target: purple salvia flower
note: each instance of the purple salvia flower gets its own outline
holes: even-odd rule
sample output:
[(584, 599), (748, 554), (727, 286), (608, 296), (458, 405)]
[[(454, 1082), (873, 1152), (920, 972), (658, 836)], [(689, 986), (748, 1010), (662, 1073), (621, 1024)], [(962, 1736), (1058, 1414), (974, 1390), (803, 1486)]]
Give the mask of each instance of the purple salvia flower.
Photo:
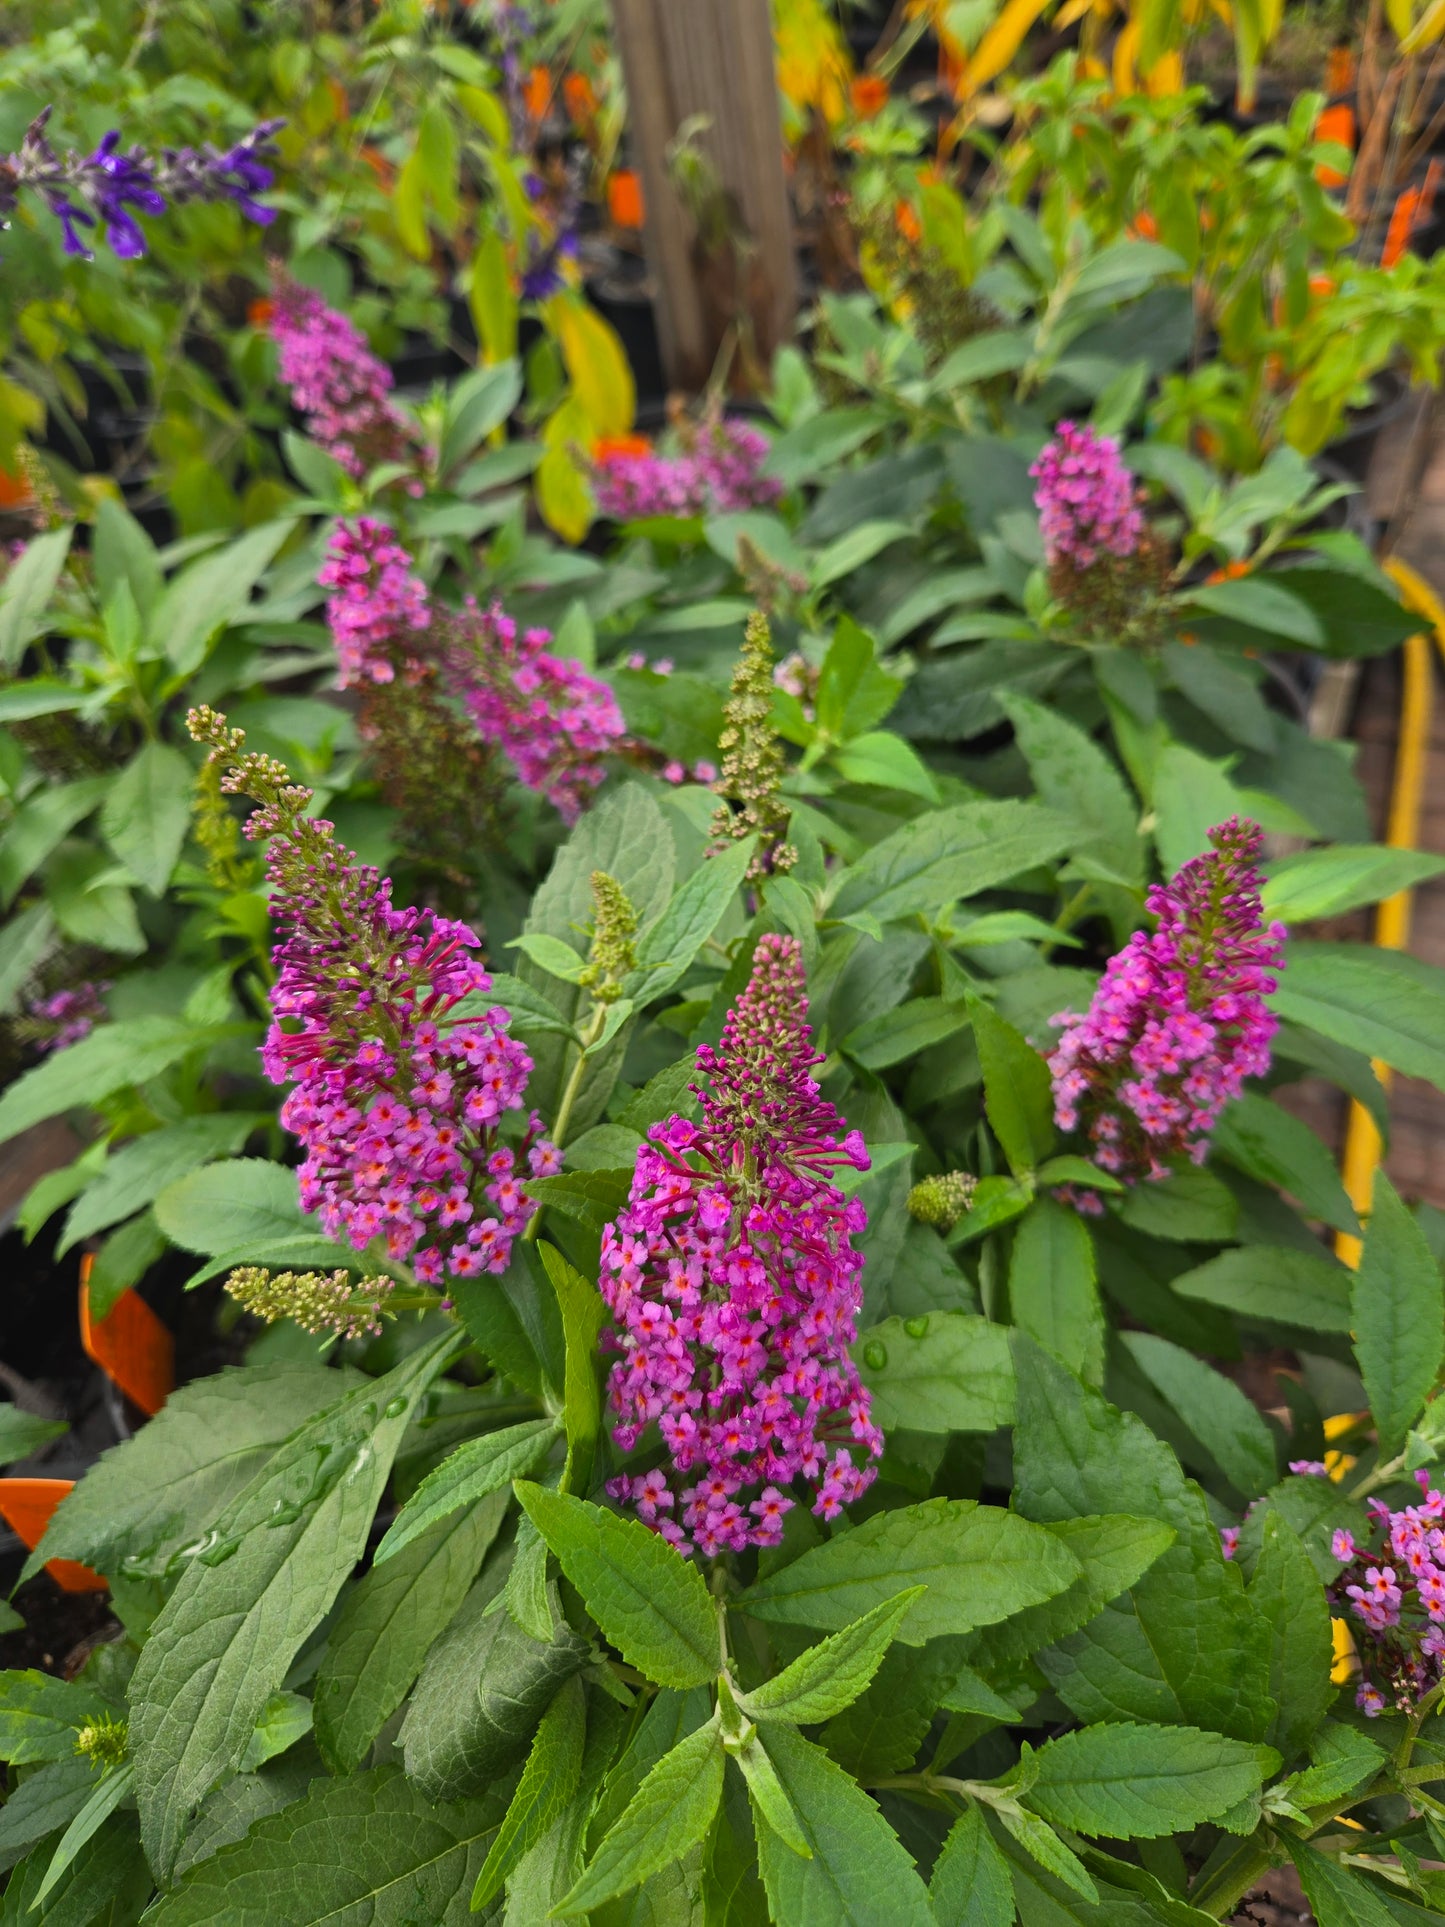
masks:
[(1408, 1714), (1445, 1678), (1445, 1494), (1431, 1487), (1428, 1470), (1416, 1472), (1421, 1502), (1393, 1511), (1378, 1498), (1368, 1501), (1372, 1538), (1379, 1534), (1378, 1544), (1358, 1543), (1352, 1532), (1336, 1530), (1330, 1549), (1343, 1568), (1327, 1590), (1332, 1607), (1349, 1618), (1361, 1669), (1355, 1704), (1371, 1718), (1391, 1705)]
[[(1283, 960), (1283, 925), (1264, 926), (1256, 864), (1262, 839), (1258, 826), (1235, 819), (1210, 831), (1211, 851), (1187, 863), (1169, 885), (1152, 887), (1146, 905), (1159, 924), (1154, 933), (1138, 932), (1109, 962), (1087, 1015), (1065, 1012), (1054, 1019), (1065, 1031), (1050, 1059), (1056, 1122), (1062, 1130), (1087, 1129), (1095, 1163), (1128, 1184), (1167, 1177), (1171, 1162), (1185, 1156), (1202, 1163), (1219, 1113), (1241, 1090), (1246, 1078), (1266, 1073), (1277, 1020), (1265, 1004)], [(1086, 1192), (1072, 1201), (1096, 1210), (1098, 1201)]]
[(391, 371), (371, 351), (363, 335), (348, 318), (329, 306), (318, 293), (275, 271), (270, 331), (277, 345), (279, 374), (291, 393), (292, 405), (306, 417), (306, 433), (355, 479), (380, 462), (412, 459), (416, 453), (406, 422), (389, 397), (393, 381)]
[(106, 1017), (103, 996), (111, 987), (110, 983), (87, 981), (31, 1002), (26, 1006), (26, 1018), (38, 1029), (37, 1046), (46, 1054), (66, 1049), (88, 1035), (96, 1022)]
[(134, 214), (161, 215), (169, 205), (228, 200), (252, 221), (267, 225), (275, 215), (254, 198), (273, 184), (275, 147), (270, 137), (282, 122), (262, 122), (247, 138), (222, 154), (212, 147), (167, 149), (154, 157), (138, 146), (122, 150), (119, 130), (108, 131), (93, 154), (57, 153), (44, 134), (52, 110), (46, 108), (30, 126), (19, 150), (0, 163), (0, 224), (7, 223), (21, 188), (28, 187), (39, 194), (63, 228), (65, 253), (90, 260), (89, 238), (98, 225), (104, 227), (106, 243), (119, 258), (133, 259), (146, 253), (145, 237)]
[(1090, 427), (1063, 420), (1029, 472), (1037, 483), (1035, 498), (1047, 559), (1051, 565), (1062, 559), (1085, 571), (1104, 554), (1126, 559), (1138, 550), (1144, 537), (1144, 521), (1137, 504), (1134, 477), (1121, 461), (1115, 438), (1099, 435)]
[(616, 1445), (626, 1454), (656, 1439), (662, 1462), (645, 1472), (620, 1474), (607, 1490), (683, 1552), (717, 1553), (778, 1543), (800, 1486), (807, 1489), (815, 1513), (831, 1520), (872, 1482), (876, 1468), (854, 1460), (881, 1455), (883, 1441), (847, 1348), (855, 1341), (863, 1258), (852, 1243), (867, 1221), (858, 1198), (846, 1199), (832, 1180), (840, 1166), (868, 1169), (867, 1148), (817, 1091), (800, 945), (795, 938), (767, 935), (758, 944), (751, 980), (729, 1015), (719, 1047), (699, 1049), (701, 1126), (677, 1116), (652, 1127), (637, 1159), (628, 1205), (604, 1233), (600, 1287), (614, 1324), (603, 1343), (619, 1355), (608, 1379)]
[[(480, 940), (469, 927), (422, 909), (393, 907), (390, 882), (337, 844), (330, 824), (305, 814), (312, 794), (266, 756), (242, 756), (221, 780), (223, 791), (252, 793), (263, 805), (247, 820), (246, 836), (265, 839), (272, 909), (281, 938), (272, 954), (277, 973), (262, 1063), (273, 1083), (294, 1085), (281, 1107), (281, 1123), (299, 1138), (306, 1157), (298, 1172), (302, 1209), (318, 1212), (327, 1234), (362, 1250), (380, 1236), (393, 1260), (408, 1260), (419, 1280), (428, 1284), (506, 1270), (512, 1247), (536, 1209), (521, 1190), (520, 1177), (556, 1172), (560, 1162), (533, 1113), (517, 1151), (498, 1138), (503, 1116), (522, 1107), (532, 1061), (524, 1046), (508, 1034), (509, 1013), (497, 1006), (462, 1016), (456, 1007), (489, 991), (491, 981), (474, 955)], [(218, 761), (237, 757), (245, 740), (209, 710), (192, 711), (187, 723)]]
[(412, 559), (387, 524), (362, 516), (354, 524), (338, 523), (317, 581), (331, 591), (327, 604), (327, 618), (338, 654), (339, 687), (389, 682), (410, 666), (417, 634), (427, 630), (433, 618), (427, 587), (412, 572)]

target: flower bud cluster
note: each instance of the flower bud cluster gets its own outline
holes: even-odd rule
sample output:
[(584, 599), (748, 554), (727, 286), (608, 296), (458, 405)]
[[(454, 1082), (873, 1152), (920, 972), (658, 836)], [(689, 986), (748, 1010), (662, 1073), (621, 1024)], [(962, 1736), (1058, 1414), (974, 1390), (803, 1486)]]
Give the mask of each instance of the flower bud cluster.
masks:
[(789, 871), (798, 860), (795, 848), (783, 840), (790, 814), (780, 795), (786, 761), (772, 719), (774, 658), (769, 620), (761, 611), (755, 611), (747, 622), (743, 649), (733, 676), (729, 698), (725, 706), (726, 724), (718, 742), (723, 758), (721, 775), (714, 787), (722, 799), (714, 813), (712, 831), (720, 846), (725, 839), (740, 841), (757, 832), (760, 845), (748, 870), (750, 879)]
[(393, 681), (400, 667), (405, 674), (411, 660), (411, 645), (432, 623), (432, 608), (426, 585), (412, 573), (412, 558), (386, 523), (362, 516), (353, 524), (339, 523), (331, 536), (325, 561), (316, 580), (331, 591), (325, 610), (338, 657), (340, 687)]
[(1137, 551), (1145, 535), (1143, 517), (1137, 504), (1134, 477), (1121, 461), (1116, 439), (1099, 435), (1090, 427), (1063, 420), (1029, 471), (1037, 483), (1035, 498), (1047, 558), (1051, 564), (1061, 559), (1088, 570), (1102, 555), (1125, 559)]
[(224, 1288), (245, 1312), (268, 1324), (288, 1317), (307, 1333), (351, 1339), (381, 1333), (383, 1310), (387, 1298), (394, 1288), (394, 1281), (386, 1275), (366, 1276), (355, 1282), (349, 1272), (339, 1269), (329, 1274), (284, 1271), (274, 1274), (265, 1267), (246, 1266), (232, 1271)]
[(816, 1090), (800, 945), (793, 937), (763, 936), (750, 981), (728, 1018), (720, 1045), (697, 1053), (708, 1085), (694, 1087), (703, 1113), (700, 1126), (677, 1115), (653, 1128), (639, 1152), (628, 1205), (604, 1233), (601, 1289), (614, 1323), (603, 1344), (618, 1355), (608, 1378), (615, 1442), (627, 1454), (652, 1443), (660, 1461), (649, 1470), (621, 1473), (608, 1491), (684, 1553), (715, 1554), (778, 1543), (798, 1485), (807, 1487), (814, 1513), (831, 1520), (872, 1482), (883, 1442), (847, 1347), (855, 1341), (863, 1259), (852, 1241), (867, 1223), (863, 1207), (831, 1181), (839, 1168), (868, 1169), (867, 1148)]
[(356, 479), (383, 461), (411, 459), (416, 453), (407, 424), (390, 398), (392, 372), (373, 354), (359, 329), (315, 292), (278, 269), (274, 273), (269, 326), (277, 348), (279, 375), (291, 392), (292, 404), (306, 419), (306, 433)]
[(1241, 1092), (1246, 1078), (1267, 1072), (1276, 1019), (1263, 999), (1275, 989), (1283, 957), (1284, 926), (1264, 924), (1256, 862), (1263, 838), (1257, 825), (1234, 819), (1209, 831), (1210, 852), (1188, 862), (1168, 885), (1151, 888), (1146, 903), (1158, 926), (1154, 933), (1138, 932), (1109, 962), (1087, 1015), (1064, 1012), (1052, 1019), (1065, 1030), (1050, 1058), (1056, 1121), (1062, 1130), (1087, 1129), (1095, 1163), (1128, 1184), (1164, 1178), (1181, 1156), (1202, 1164), (1220, 1111)]

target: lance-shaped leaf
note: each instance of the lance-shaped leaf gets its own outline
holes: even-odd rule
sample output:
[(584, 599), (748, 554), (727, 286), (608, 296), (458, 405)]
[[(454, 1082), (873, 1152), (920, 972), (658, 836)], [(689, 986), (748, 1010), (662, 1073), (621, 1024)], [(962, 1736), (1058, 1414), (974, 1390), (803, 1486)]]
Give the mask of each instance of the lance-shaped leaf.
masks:
[(698, 1685), (715, 1676), (720, 1666), (716, 1612), (702, 1576), (662, 1539), (637, 1521), (627, 1520), (589, 1503), (524, 1481), (515, 1486), (522, 1505), (607, 1638), (625, 1658), (658, 1684), (681, 1688)]
[(1445, 1348), (1445, 1297), (1440, 1270), (1420, 1228), (1382, 1172), (1377, 1171), (1370, 1220), (1352, 1290), (1355, 1350), (1377, 1427), (1382, 1457), (1396, 1455), (1436, 1378)]
[(1208, 1819), (1216, 1819), (1258, 1790), (1264, 1776), (1279, 1764), (1279, 1755), (1269, 1746), (1253, 1745), (1185, 1726), (1107, 1723), (1071, 1732), (1042, 1746), (1029, 1761), (1037, 1776), (1022, 1797), (1043, 1817), (1074, 1832), (1117, 1839), (1146, 1838), (1186, 1831)]
[(884, 1602), (846, 1628), (810, 1648), (781, 1673), (745, 1697), (741, 1703), (749, 1716), (762, 1721), (777, 1720), (799, 1725), (820, 1723), (841, 1711), (866, 1690), (896, 1634), (901, 1619), (925, 1589), (915, 1586)]
[(957, 1927), (1014, 1927), (1015, 1905), (1008, 1865), (989, 1834), (980, 1809), (971, 1805), (951, 1829), (931, 1875), (930, 1896), (938, 1922), (955, 1922)]
[(387, 1376), (350, 1394), (301, 1428), (218, 1521), (210, 1546), (192, 1561), (152, 1628), (131, 1683), (131, 1739), (136, 1762), (136, 1788), (148, 1858), (163, 1879), (168, 1874), (192, 1812), (225, 1771), (239, 1764), (269, 1696), (280, 1687), (296, 1653), (324, 1616), (365, 1547), (368, 1530), (397, 1448), (419, 1398), (456, 1350), (457, 1338), (449, 1332), (416, 1352)]
[(650, 1769), (619, 1819), (605, 1836), (581, 1878), (554, 1911), (563, 1918), (583, 1914), (635, 1886), (681, 1858), (707, 1833), (721, 1801), (726, 1758), (716, 1721), (711, 1721), (683, 1740)]
[(580, 1780), (586, 1725), (585, 1703), (581, 1684), (574, 1676), (565, 1682), (543, 1716), (520, 1779), (472, 1893), (471, 1908), (476, 1913), (498, 1892), (519, 1862), (569, 1804)]
[(379, 1567), (451, 1512), (474, 1504), (532, 1470), (544, 1455), (557, 1431), (553, 1420), (531, 1420), (466, 1442), (427, 1475), (398, 1514), (378, 1548), (375, 1562)]

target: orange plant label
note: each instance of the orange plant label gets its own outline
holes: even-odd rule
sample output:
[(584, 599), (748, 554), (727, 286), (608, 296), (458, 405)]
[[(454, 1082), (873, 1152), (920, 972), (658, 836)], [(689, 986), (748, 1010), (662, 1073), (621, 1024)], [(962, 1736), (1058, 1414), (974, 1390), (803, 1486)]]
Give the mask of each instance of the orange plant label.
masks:
[(625, 229), (641, 229), (644, 221), (644, 206), (640, 180), (636, 171), (629, 169), (618, 169), (610, 177), (608, 183), (608, 204), (610, 216), (615, 226)]
[(126, 1290), (101, 1320), (92, 1322), (89, 1306), (90, 1258), (82, 1260), (79, 1302), (81, 1337), (85, 1352), (138, 1408), (151, 1417), (161, 1408), (174, 1385), (174, 1344), (169, 1330), (134, 1290)]
[[(62, 1479), (28, 1478), (0, 1478), (0, 1515), (30, 1551), (38, 1544), (57, 1506), (73, 1488), (74, 1481)], [(108, 1583), (104, 1577), (79, 1562), (57, 1559), (48, 1562), (45, 1569), (63, 1590), (73, 1593), (108, 1590)]]
[[(1354, 108), (1347, 102), (1339, 102), (1324, 109), (1319, 115), (1314, 131), (1316, 140), (1330, 142), (1346, 148), (1353, 154), (1356, 142), (1356, 120)], [(1337, 188), (1344, 185), (1347, 177), (1345, 173), (1322, 163), (1315, 168), (1316, 179), (1326, 187)]]

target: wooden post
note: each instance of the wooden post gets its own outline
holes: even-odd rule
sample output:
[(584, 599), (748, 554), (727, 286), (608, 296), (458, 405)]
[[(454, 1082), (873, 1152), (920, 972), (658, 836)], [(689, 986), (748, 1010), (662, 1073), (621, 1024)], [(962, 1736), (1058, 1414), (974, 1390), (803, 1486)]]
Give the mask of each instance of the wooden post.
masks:
[[(617, 37), (626, 79), (631, 137), (643, 189), (647, 254), (658, 283), (659, 333), (665, 370), (671, 386), (694, 393), (706, 383), (730, 329), (738, 327), (739, 341), (732, 371), (735, 385), (766, 365), (790, 331), (797, 305), (797, 276), (778, 98), (769, 0), (613, 0)], [(714, 168), (744, 237), (743, 250), (707, 250), (669, 175), (666, 152), (681, 126), (696, 115), (710, 122), (696, 142)]]

